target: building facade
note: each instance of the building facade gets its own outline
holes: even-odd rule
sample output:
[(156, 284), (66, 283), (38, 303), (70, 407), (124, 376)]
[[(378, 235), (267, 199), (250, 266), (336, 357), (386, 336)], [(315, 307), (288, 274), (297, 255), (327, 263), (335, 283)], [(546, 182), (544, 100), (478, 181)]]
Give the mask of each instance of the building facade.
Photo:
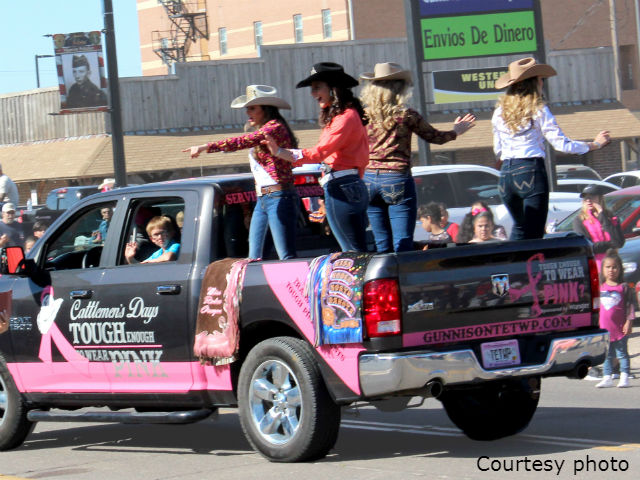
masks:
[[(162, 58), (162, 41), (171, 48), (171, 40), (179, 30), (170, 19), (165, 5), (181, 4), (185, 18), (199, 14), (205, 18), (209, 37), (186, 42), (183, 36), (176, 41), (188, 45), (186, 61), (221, 60), (259, 57), (261, 45), (325, 42), (337, 42), (347, 40), (406, 37), (406, 24), (403, 0), (280, 0), (273, 2), (254, 0), (185, 0), (181, 2), (166, 0), (137, 0), (143, 75), (163, 75), (170, 71)], [(547, 55), (558, 51), (613, 46), (608, 0), (535, 0), (540, 2)], [(638, 27), (639, 9), (638, 0), (615, 0), (622, 104), (633, 110), (640, 110), (640, 52), (637, 45), (640, 32)]]
[[(186, 61), (223, 60), (260, 57), (260, 48), (265, 45), (323, 42), (336, 42), (348, 40), (405, 37), (406, 33), (403, 0), (279, 0), (275, 3), (256, 0), (187, 0), (180, 2), (164, 0), (137, 0), (143, 75), (165, 75), (168, 71), (167, 61), (179, 46), (187, 46)], [(203, 28), (190, 40), (184, 32), (189, 30), (190, 22), (193, 18), (195, 27), (207, 25), (208, 39), (201, 36)]]

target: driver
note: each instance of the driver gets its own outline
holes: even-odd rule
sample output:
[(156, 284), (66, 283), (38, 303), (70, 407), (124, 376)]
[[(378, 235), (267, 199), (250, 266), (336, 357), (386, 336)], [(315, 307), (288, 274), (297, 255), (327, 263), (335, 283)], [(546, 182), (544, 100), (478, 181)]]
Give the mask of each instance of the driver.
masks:
[[(155, 263), (176, 260), (179, 254), (180, 244), (176, 240), (176, 230), (170, 217), (164, 215), (153, 217), (146, 226), (147, 233), (151, 241), (160, 248), (140, 263)], [(138, 247), (136, 242), (130, 242), (126, 244), (125, 253), (125, 258), (130, 264), (135, 262), (135, 257)]]

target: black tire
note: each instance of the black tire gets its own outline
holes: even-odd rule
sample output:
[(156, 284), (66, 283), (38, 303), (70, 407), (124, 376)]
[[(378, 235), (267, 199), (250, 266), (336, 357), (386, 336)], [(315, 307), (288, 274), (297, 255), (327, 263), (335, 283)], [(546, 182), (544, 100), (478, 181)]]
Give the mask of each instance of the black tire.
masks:
[(290, 337), (277, 337), (260, 342), (250, 351), (241, 368), (238, 381), (238, 401), (240, 420), (245, 435), (253, 447), (268, 459), (275, 462), (292, 462), (309, 461), (324, 457), (335, 444), (340, 426), (340, 407), (332, 400), (319, 371), (311, 346), (302, 340)]
[(0, 354), (0, 451), (9, 450), (20, 446), (31, 431), (35, 424), (27, 419), (27, 409), (20, 394), (17, 389), (3, 357)]
[(516, 434), (526, 428), (535, 413), (538, 404), (540, 393), (540, 377), (529, 377), (520, 379), (487, 383), (479, 387), (446, 391), (441, 395), (440, 399), (450, 420), (470, 438), (474, 440), (489, 441)]

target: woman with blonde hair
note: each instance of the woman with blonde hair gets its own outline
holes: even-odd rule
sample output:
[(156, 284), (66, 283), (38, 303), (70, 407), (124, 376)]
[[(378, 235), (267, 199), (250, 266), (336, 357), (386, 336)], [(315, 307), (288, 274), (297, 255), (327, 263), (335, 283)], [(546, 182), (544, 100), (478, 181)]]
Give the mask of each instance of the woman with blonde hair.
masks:
[(554, 149), (564, 153), (581, 154), (601, 148), (610, 142), (609, 132), (605, 130), (598, 133), (592, 142), (573, 141), (564, 135), (546, 104), (542, 95), (543, 79), (556, 75), (556, 71), (549, 65), (537, 63), (534, 58), (528, 57), (510, 63), (508, 71), (495, 82), (496, 89), (507, 88), (506, 94), (499, 99), (492, 118), (494, 149), (495, 154), (502, 162), (499, 184), (499, 191), (503, 202), (514, 219), (510, 240), (542, 238), (548, 211), (549, 186), (544, 162), (545, 150), (544, 141), (549, 142)]
[(604, 201), (604, 189), (598, 185), (594, 184), (590, 184), (584, 188), (580, 195), (582, 199), (582, 206), (579, 214), (573, 219), (573, 230), (582, 235), (593, 242), (592, 246), (595, 256), (598, 271), (600, 272), (602, 260), (609, 249), (616, 249), (622, 247), (625, 242), (619, 219), (612, 214), (606, 207)]
[(361, 96), (369, 122), (367, 126), (369, 145), (369, 159), (363, 179), (369, 193), (368, 218), (375, 238), (377, 253), (413, 250), (413, 237), (417, 216), (417, 202), (415, 185), (411, 173), (411, 137), (413, 133), (429, 143), (442, 144), (453, 140), (475, 125), (475, 116), (468, 114), (455, 120), (452, 131), (440, 131), (431, 126), (418, 112), (406, 106), (412, 85), (411, 72), (394, 63), (380, 63), (375, 65), (374, 72), (361, 74), (360, 78), (367, 81)]

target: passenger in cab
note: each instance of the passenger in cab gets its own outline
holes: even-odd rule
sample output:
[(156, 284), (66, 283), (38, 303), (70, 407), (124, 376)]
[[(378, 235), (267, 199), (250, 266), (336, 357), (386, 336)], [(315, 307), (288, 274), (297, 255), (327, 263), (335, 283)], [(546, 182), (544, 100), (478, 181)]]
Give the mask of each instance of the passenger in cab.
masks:
[(279, 108), (290, 109), (290, 105), (284, 100), (278, 97), (276, 88), (266, 85), (248, 85), (245, 94), (233, 100), (230, 108), (246, 108), (249, 127), (255, 130), (244, 135), (196, 146), (183, 150), (190, 153), (192, 158), (198, 157), (200, 153), (226, 152), (249, 149), (249, 163), (254, 177), (258, 199), (252, 214), (249, 230), (249, 259), (262, 259), (267, 231), (270, 231), (280, 260), (296, 258), (295, 232), (300, 200), (295, 189), (291, 163), (280, 158), (261, 143), (267, 138), (272, 138), (276, 148), (297, 148), (297, 140), (285, 119), (280, 115)]
[[(153, 217), (146, 226), (147, 233), (151, 241), (160, 248), (140, 263), (156, 263), (175, 260), (179, 257), (180, 245), (176, 240), (176, 233), (172, 219), (165, 215)], [(130, 242), (126, 244), (125, 253), (125, 257), (128, 263), (135, 263), (134, 259), (138, 247), (136, 242)]]
[(377, 63), (373, 72), (360, 74), (360, 78), (367, 81), (361, 95), (368, 121), (367, 128), (369, 150), (368, 161), (363, 179), (368, 191), (369, 201), (367, 214), (373, 232), (378, 253), (413, 250), (413, 237), (416, 221), (417, 203), (416, 188), (411, 172), (411, 140), (414, 133), (428, 143), (443, 144), (454, 140), (475, 125), (475, 116), (470, 113), (456, 119), (450, 131), (439, 131), (431, 125), (416, 111), (405, 105), (411, 94), (410, 89), (412, 85), (411, 72), (394, 63)]
[(327, 221), (342, 251), (367, 251), (366, 235), (368, 194), (361, 178), (368, 159), (368, 143), (365, 127), (366, 122), (364, 111), (360, 102), (350, 89), (358, 85), (358, 81), (344, 72), (342, 65), (330, 62), (322, 62), (314, 65), (309, 76), (297, 84), (296, 88), (311, 87), (311, 95), (320, 108), (319, 121), (322, 131), (318, 144), (312, 148), (297, 150), (279, 148), (274, 138), (268, 137), (266, 142), (271, 153), (279, 158), (300, 164), (320, 163), (324, 173), (320, 181), (324, 191), (324, 198)]

